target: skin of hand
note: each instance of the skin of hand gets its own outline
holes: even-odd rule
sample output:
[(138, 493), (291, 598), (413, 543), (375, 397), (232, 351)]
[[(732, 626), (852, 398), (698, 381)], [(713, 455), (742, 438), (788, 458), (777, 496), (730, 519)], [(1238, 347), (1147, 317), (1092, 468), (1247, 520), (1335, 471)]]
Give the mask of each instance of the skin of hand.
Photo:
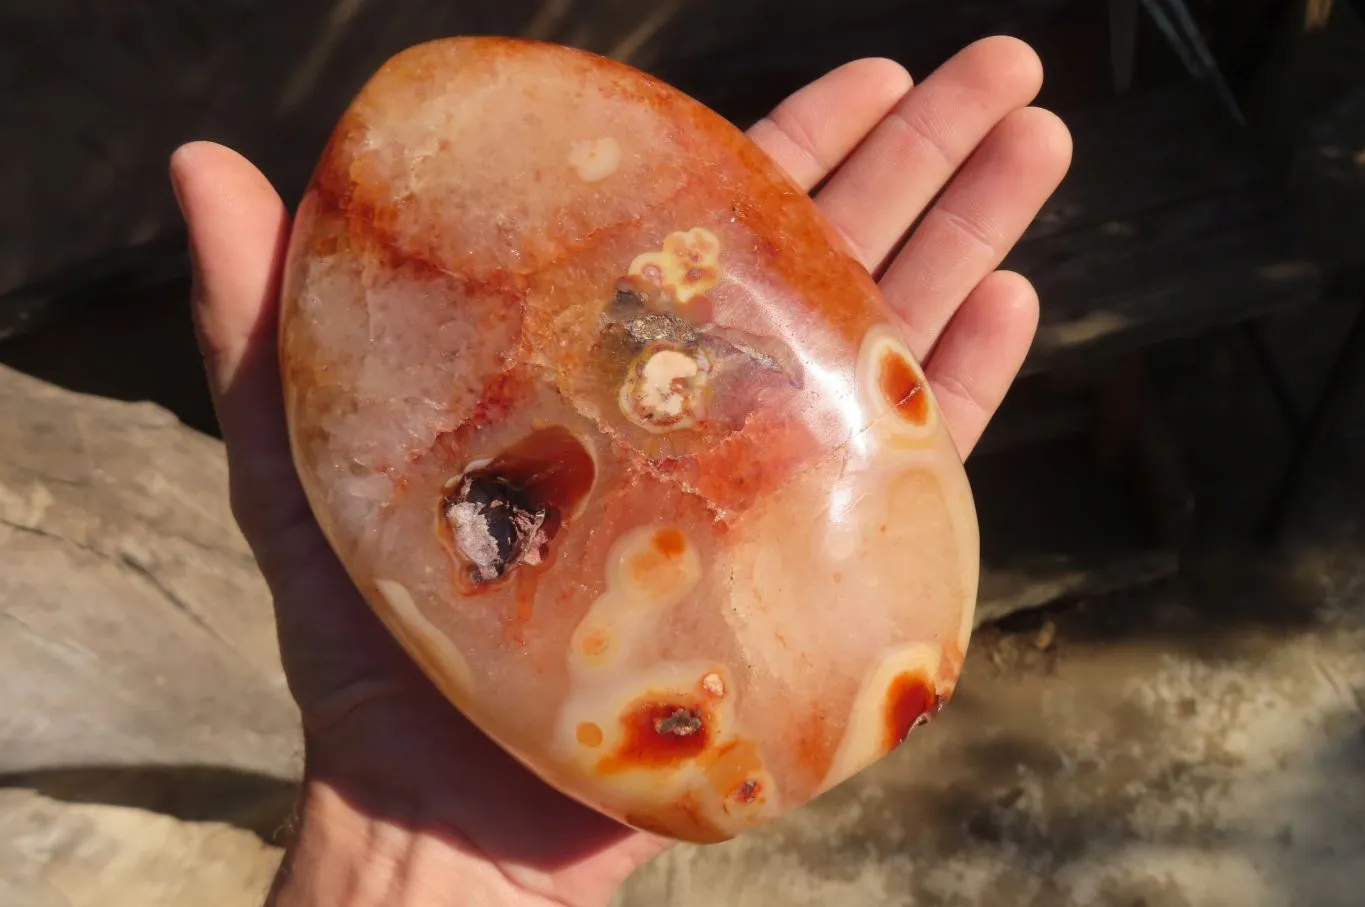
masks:
[[(602, 907), (634, 870), (669, 847), (668, 842), (621, 826), (555, 792), (514, 761), (447, 703), (387, 633), (348, 580), (310, 513), (288, 449), (276, 348), (277, 297), (290, 213), (265, 177), (243, 157), (219, 145), (197, 141), (178, 148), (171, 158), (171, 181), (187, 223), (194, 271), (192, 303), (197, 334), (228, 455), (232, 509), (272, 590), (284, 669), (301, 712), (306, 770), (294, 833), (267, 902), (273, 906), (377, 907), (466, 905)], [(1058, 117), (1031, 105), (1042, 85), (1042, 64), (1029, 46), (1011, 38), (994, 36), (966, 47), (918, 84), (894, 61), (867, 58), (846, 64), (796, 92), (750, 129), (750, 137), (809, 192), (858, 260), (878, 279), (930, 381), (962, 456), (971, 450), (1017, 374), (1037, 327), (1038, 298), (1026, 278), (997, 268), (1068, 171), (1071, 137)]]

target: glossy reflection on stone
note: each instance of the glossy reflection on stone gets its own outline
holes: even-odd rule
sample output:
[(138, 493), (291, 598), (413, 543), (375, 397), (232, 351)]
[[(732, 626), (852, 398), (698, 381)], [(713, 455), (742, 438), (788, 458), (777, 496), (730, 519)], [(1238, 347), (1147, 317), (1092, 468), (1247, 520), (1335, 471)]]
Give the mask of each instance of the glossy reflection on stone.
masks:
[(281, 354), (294, 461), (320, 522), (351, 575), (394, 636), (460, 710), (545, 780), (596, 809), (640, 828), (696, 842), (722, 841), (795, 808), (896, 748), (951, 698), (969, 639), (977, 584), (978, 537), (970, 489), (924, 376), (868, 274), (845, 253), (810, 201), (735, 128), (674, 90), (630, 68), (580, 51), (509, 39), (464, 38), (419, 45), (385, 63), (340, 120), (297, 211), (282, 296)]

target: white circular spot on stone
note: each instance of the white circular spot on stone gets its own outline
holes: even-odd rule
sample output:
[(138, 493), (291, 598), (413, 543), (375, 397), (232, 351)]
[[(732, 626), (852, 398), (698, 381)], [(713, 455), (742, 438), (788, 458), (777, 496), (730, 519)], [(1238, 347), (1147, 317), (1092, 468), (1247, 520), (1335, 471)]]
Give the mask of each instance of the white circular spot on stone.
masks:
[(646, 353), (631, 366), (619, 394), (619, 403), (623, 412), (634, 423), (654, 432), (662, 432), (693, 425), (703, 417), (703, 397), (711, 365), (701, 352), (691, 355), (674, 349), (661, 349)]
[(603, 137), (595, 139), (576, 141), (571, 144), (568, 155), (568, 162), (579, 178), (589, 183), (599, 182), (607, 178), (618, 170), (621, 158), (621, 149), (616, 139), (611, 137)]
[(686, 396), (673, 382), (678, 381), (688, 385), (699, 371), (696, 363), (684, 354), (673, 351), (663, 351), (650, 358), (643, 369), (637, 391), (642, 408), (660, 414), (669, 419), (673, 419), (681, 415), (686, 401)]

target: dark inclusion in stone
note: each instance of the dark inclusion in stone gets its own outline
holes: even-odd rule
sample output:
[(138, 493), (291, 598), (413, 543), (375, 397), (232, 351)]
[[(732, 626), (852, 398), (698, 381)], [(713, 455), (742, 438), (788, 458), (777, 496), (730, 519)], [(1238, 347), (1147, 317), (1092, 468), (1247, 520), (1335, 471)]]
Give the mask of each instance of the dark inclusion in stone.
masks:
[[(456, 546), (469, 562), (474, 579), (483, 583), (492, 582), (520, 563), (535, 565), (541, 562), (543, 550), (550, 540), (545, 526), (551, 510), (529, 507), (523, 492), (498, 477), (474, 475), (463, 478), (457, 493), (448, 502), (446, 515), (454, 534)], [(557, 524), (559, 514), (555, 511), (553, 524)]]
[(654, 344), (665, 344), (681, 350), (700, 348), (715, 362), (746, 365), (782, 375), (792, 386), (799, 388), (803, 383), (803, 370), (795, 353), (782, 341), (711, 323), (695, 324), (682, 315), (661, 309), (650, 287), (632, 279), (623, 279), (616, 284), (614, 297), (600, 317), (599, 328), (603, 335), (636, 350)]
[(466, 471), (442, 497), (440, 514), (454, 548), (465, 565), (468, 579), (479, 587), (496, 582), (521, 565), (537, 567), (547, 560), (554, 537), (593, 487), (596, 470), (591, 456), (579, 439), (562, 426), (552, 426), (536, 430), (485, 463)]

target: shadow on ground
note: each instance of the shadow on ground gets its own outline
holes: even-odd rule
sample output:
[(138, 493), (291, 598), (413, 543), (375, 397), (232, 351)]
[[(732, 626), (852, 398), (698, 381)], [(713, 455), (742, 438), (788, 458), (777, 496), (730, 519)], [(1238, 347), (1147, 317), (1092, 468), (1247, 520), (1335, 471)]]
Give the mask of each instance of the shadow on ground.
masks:
[(221, 766), (118, 766), (85, 765), (0, 774), (0, 789), (27, 789), (54, 800), (76, 804), (96, 804), (145, 810), (184, 821), (224, 823), (253, 833), (265, 843), (279, 843), (290, 821), (298, 788), (297, 781)]

